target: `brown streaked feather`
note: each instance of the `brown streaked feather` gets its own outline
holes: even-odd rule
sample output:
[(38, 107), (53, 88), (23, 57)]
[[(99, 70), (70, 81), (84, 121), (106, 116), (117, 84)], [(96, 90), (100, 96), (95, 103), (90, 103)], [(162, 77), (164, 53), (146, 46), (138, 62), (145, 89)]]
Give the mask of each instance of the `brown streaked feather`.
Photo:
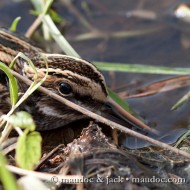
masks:
[(0, 61), (4, 62), (5, 64), (9, 65), (10, 63), (16, 55), (20, 52), (24, 53), (27, 56), (31, 59), (39, 54), (39, 52), (44, 52), (41, 49), (31, 45), (31, 44), (26, 41), (25, 40), (18, 37), (14, 34), (14, 35), (10, 32), (6, 30), (2, 29), (0, 29)]
[[(4, 30), (0, 29), (0, 60), (6, 64), (9, 65), (16, 55), (20, 52), (24, 53), (34, 64), (38, 73), (38, 79), (40, 80), (45, 76), (46, 68), (45, 60), (40, 56), (42, 55), (47, 58), (48, 68), (49, 73), (46, 80), (42, 85), (44, 86), (53, 92), (65, 97), (71, 101), (94, 112), (99, 112), (101, 107), (105, 104), (107, 96), (105, 81), (103, 76), (93, 64), (81, 59), (59, 54), (46, 54), (40, 49), (32, 45), (23, 39)], [(27, 111), (32, 114), (38, 126), (38, 130), (48, 130), (60, 127), (77, 120), (88, 117), (74, 110), (68, 106), (63, 105), (50, 97), (36, 90), (23, 104), (20, 109)], [(19, 58), (14, 68), (15, 71), (30, 79), (34, 79), (34, 72), (25, 59)], [(4, 79), (0, 80), (0, 84), (5, 85), (0, 87), (0, 97), (2, 98), (0, 101), (0, 114), (6, 113), (7, 109), (10, 105), (9, 98), (6, 88), (4, 93), (3, 87), (9, 87)], [(20, 92), (25, 92), (28, 86), (19, 81)], [(62, 88), (62, 84), (68, 86), (69, 86), (69, 93), (63, 93), (65, 92)], [(2, 101), (5, 94), (6, 101)]]
[[(104, 79), (102, 75), (94, 65), (84, 60), (75, 58), (68, 56), (56, 54), (44, 54), (48, 59), (48, 66), (51, 70), (52, 67), (55, 71), (54, 75), (58, 77), (62, 77), (62, 72), (66, 71), (65, 70), (69, 71), (74, 74), (75, 73), (84, 77), (91, 80), (101, 86), (102, 90), (105, 94), (107, 97), (107, 92), (105, 87), (105, 83)], [(31, 45), (27, 42), (8, 32), (4, 30), (0, 30), (0, 60), (8, 65), (12, 60), (18, 53), (18, 52), (22, 52), (28, 56), (34, 63), (36, 67), (41, 68), (45, 68), (45, 64), (43, 60), (39, 57), (39, 52), (44, 52), (41, 50)], [(23, 63), (25, 74), (28, 75), (32, 80), (32, 72), (30, 68), (25, 64), (25, 67)], [(70, 76), (70, 80), (77, 82), (80, 84), (85, 84), (84, 80), (80, 80), (75, 77), (74, 78)], [(67, 76), (69, 80), (69, 76), (67, 75)]]
[[(67, 99), (93, 111), (99, 110), (106, 100), (107, 95), (104, 78), (94, 65), (86, 61), (69, 56), (56, 54), (47, 54), (42, 51), (21, 38), (20, 38), (15, 35), (0, 29), (0, 60), (8, 65), (20, 51), (30, 58), (36, 67), (38, 74), (38, 80), (41, 80), (44, 76), (46, 72), (46, 65), (44, 60), (40, 54), (47, 58), (48, 66), (48, 75), (46, 81), (42, 85), (54, 92), (63, 96), (59, 89), (60, 83), (64, 82), (69, 84), (72, 89), (72, 94), (66, 97)], [(79, 119), (88, 117), (68, 107), (63, 105), (47, 96), (36, 91), (33, 95), (28, 98), (21, 108), (32, 114), (38, 126), (38, 130), (46, 130), (60, 127)], [(14, 69), (16, 71), (30, 79), (34, 79), (34, 71), (23, 58), (19, 58)], [(25, 92), (28, 87), (20, 82), (19, 85), (21, 92)], [(4, 113), (7, 113), (3, 103), (1, 101), (0, 106), (3, 106)]]

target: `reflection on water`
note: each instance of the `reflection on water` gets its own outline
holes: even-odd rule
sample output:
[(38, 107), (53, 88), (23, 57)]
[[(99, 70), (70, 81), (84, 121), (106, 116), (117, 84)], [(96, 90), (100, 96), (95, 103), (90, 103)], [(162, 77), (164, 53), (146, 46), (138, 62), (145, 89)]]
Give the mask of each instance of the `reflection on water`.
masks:
[[(99, 38), (91, 40), (85, 40), (75, 41), (74, 39), (78, 34), (89, 33), (88, 29), (81, 25), (78, 19), (68, 11), (67, 12), (59, 0), (55, 2), (54, 7), (62, 17), (67, 19), (69, 24), (65, 28), (65, 36), (70, 39), (71, 43), (78, 53), (85, 59), (92, 61), (101, 61), (127, 63), (133, 63), (163, 66), (180, 67), (188, 67), (190, 60), (190, 36), (189, 32), (190, 27), (190, 23), (179, 20), (173, 17), (175, 8), (182, 2), (188, 1), (170, 0), (160, 0), (158, 4), (151, 0), (121, 0), (117, 4), (115, 0), (105, 1), (107, 0), (95, 1), (73, 1), (82, 14), (95, 28), (108, 34), (107, 38)], [(154, 124), (161, 133), (163, 141), (168, 142), (173, 142), (188, 128), (189, 122), (190, 107), (188, 103), (176, 111), (171, 111), (171, 107), (190, 89), (186, 87), (145, 97), (129, 99), (128, 101), (132, 108), (151, 124)], [(114, 73), (104, 72), (107, 84), (115, 89), (126, 86), (123, 90), (128, 90), (141, 88), (154, 82), (170, 78), (172, 76), (140, 74), (120, 73)], [(20, 3), (13, 3), (4, 0), (0, 2), (0, 9), (1, 19), (0, 23), (4, 26), (9, 27), (12, 20), (17, 16), (23, 16), (22, 20), (17, 29), (23, 33), (30, 25), (33, 21), (34, 17), (27, 13), (32, 8), (28, 1), (23, 1)], [(146, 35), (139, 36), (115, 38), (109, 36), (110, 33), (121, 31), (143, 30), (147, 28), (159, 28), (153, 32)], [(148, 11), (154, 16), (152, 17), (138, 16), (134, 17), (126, 14), (135, 10)], [(143, 142), (137, 143), (135, 138), (126, 138), (124, 144), (128, 143), (129, 147), (133, 145), (137, 146)], [(82, 6), (82, 2), (87, 2), (88, 10)], [(56, 47), (54, 51), (60, 51)], [(10, 9), (14, 11), (9, 12)]]
[[(184, 134), (187, 130), (185, 129), (175, 129), (177, 130), (172, 130), (164, 135), (164, 134), (160, 136), (152, 135), (148, 135), (151, 137), (162, 142), (169, 144), (171, 144), (177, 141), (180, 136)], [(148, 142), (134, 137), (127, 137), (123, 135), (120, 139), (120, 143), (121, 142), (123, 146), (125, 146), (130, 149), (137, 149), (149, 146), (152, 144)]]
[[(136, 110), (138, 110), (138, 113), (147, 121), (148, 121), (150, 126), (154, 126), (160, 133), (160, 135), (158, 136), (154, 136), (151, 134), (147, 134), (150, 136), (167, 143), (174, 143), (187, 129), (189, 125), (189, 113), (190, 115), (189, 102), (184, 105), (179, 109), (175, 111), (171, 111), (171, 107), (178, 101), (179, 97), (182, 97), (188, 91), (188, 87), (183, 87), (185, 88), (182, 88), (166, 92), (161, 92), (157, 94), (145, 97), (130, 99), (128, 101), (132, 107)], [(125, 141), (125, 145), (130, 148), (135, 147), (140, 147), (146, 144), (146, 146), (150, 144), (146, 143), (142, 143), (142, 141), (130, 138), (126, 139), (123, 141), (123, 137), (122, 139), (122, 143), (123, 142)]]

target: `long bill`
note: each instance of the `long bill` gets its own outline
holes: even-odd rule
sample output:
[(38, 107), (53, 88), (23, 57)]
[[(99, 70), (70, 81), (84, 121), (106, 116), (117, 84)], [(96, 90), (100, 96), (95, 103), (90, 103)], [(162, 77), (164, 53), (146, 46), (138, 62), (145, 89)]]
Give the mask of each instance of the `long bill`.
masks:
[(150, 127), (134, 116), (128, 112), (124, 109), (111, 98), (109, 96), (107, 99), (107, 103), (105, 103), (109, 106), (107, 108), (105, 105), (102, 111), (103, 111), (101, 115), (113, 121), (123, 125), (126, 125), (126, 123), (130, 123), (131, 125), (141, 129), (149, 131), (157, 135), (159, 134), (159, 131)]

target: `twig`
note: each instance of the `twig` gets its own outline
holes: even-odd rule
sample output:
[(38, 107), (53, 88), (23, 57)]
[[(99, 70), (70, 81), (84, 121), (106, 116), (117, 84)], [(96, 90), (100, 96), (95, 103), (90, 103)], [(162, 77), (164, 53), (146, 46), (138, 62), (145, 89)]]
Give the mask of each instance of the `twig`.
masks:
[(46, 158), (42, 158), (38, 164), (35, 168), (34, 170), (38, 170), (45, 162), (46, 160), (47, 162), (47, 158), (48, 159), (52, 156), (61, 148), (63, 149), (65, 146), (64, 144), (61, 144), (55, 148), (44, 157)]
[(3, 142), (1, 145), (2, 150), (5, 149), (13, 144), (17, 142), (17, 137), (13, 137), (11, 138), (10, 138)]
[(62, 0), (63, 3), (74, 16), (75, 14), (75, 16), (83, 26), (87, 28), (88, 30), (92, 32), (96, 31), (98, 30), (94, 28), (93, 25), (90, 24), (86, 19), (77, 9), (72, 3), (72, 1), (68, 0)]
[(77, 35), (76, 37), (68, 38), (71, 41), (82, 41), (98, 39), (111, 38), (121, 39), (122, 38), (138, 37), (142, 37), (142, 35), (147, 35), (154, 32), (157, 32), (163, 29), (163, 27), (156, 27), (152, 28), (148, 28), (139, 30), (125, 31), (110, 32), (96, 31), (91, 32)]
[(25, 34), (25, 38), (26, 37), (30, 38), (36, 29), (38, 28), (42, 21), (42, 19), (47, 12), (49, 8), (53, 2), (53, 0), (49, 0), (45, 5), (45, 9), (44, 7), (43, 11), (36, 19), (33, 23), (28, 29)]
[[(162, 148), (167, 149), (181, 155), (185, 156), (185, 157), (190, 159), (190, 154), (184, 151), (180, 150), (165, 143), (158, 141), (139, 133), (129, 129), (121, 125), (104, 118), (103, 117), (92, 112), (82, 107), (71, 102), (63, 97), (60, 96), (41, 86), (37, 89), (47, 95), (64, 104), (67, 106), (68, 106), (81, 113), (99, 121), (100, 122), (105, 124), (113, 128), (115, 128), (125, 133), (130, 135), (147, 141)], [(12, 73), (14, 76), (28, 85), (29, 85), (33, 82), (14, 71), (12, 71)]]
[(7, 155), (7, 154), (15, 149), (16, 149), (17, 143), (15, 143), (11, 145), (6, 148), (2, 151), (3, 155)]
[[(145, 129), (155, 134), (159, 135), (159, 131), (150, 127), (144, 123), (140, 120), (138, 119), (134, 116), (128, 112), (124, 109), (112, 99), (113, 98), (108, 97), (108, 101), (113, 105), (114, 105), (114, 106), (119, 112), (120, 113), (125, 117), (128, 119), (125, 119), (129, 121), (129, 123), (133, 124), (133, 123), (142, 128), (143, 129)], [(132, 123), (130, 122), (131, 120), (132, 122)]]
[(63, 183), (76, 184), (80, 183), (79, 184), (83, 182), (83, 176), (77, 175), (63, 175), (51, 174), (39, 172), (26, 170), (24, 169), (19, 168), (11, 165), (7, 165), (8, 170), (14, 173), (21, 175), (29, 175), (34, 176), (40, 179), (50, 181), (53, 183), (57, 184), (58, 183)]
[(39, 15), (33, 23), (28, 29), (25, 34), (25, 37), (30, 38), (36, 29), (38, 28), (42, 21), (42, 19), (44, 15)]

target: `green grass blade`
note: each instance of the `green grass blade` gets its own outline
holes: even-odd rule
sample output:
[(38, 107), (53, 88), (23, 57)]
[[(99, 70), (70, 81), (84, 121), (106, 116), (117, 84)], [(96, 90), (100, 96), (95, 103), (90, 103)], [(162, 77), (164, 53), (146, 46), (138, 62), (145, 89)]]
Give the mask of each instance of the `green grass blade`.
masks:
[(34, 6), (36, 10), (41, 12), (43, 24), (47, 27), (49, 32), (53, 38), (63, 51), (68, 55), (80, 58), (79, 54), (74, 50), (74, 49), (68, 42), (60, 32), (50, 16), (47, 13), (45, 16), (45, 14), (51, 5), (51, 3), (54, 1), (50, 0), (46, 1), (45, 7), (43, 6), (44, 4), (45, 3), (41, 0), (31, 0), (31, 1)]
[(9, 67), (7, 67), (4, 63), (0, 62), (0, 68), (7, 76), (9, 80), (9, 85), (10, 97), (12, 106), (14, 106), (16, 103), (18, 99), (18, 86), (16, 78), (15, 78), (11, 72)]
[(6, 165), (7, 163), (5, 158), (0, 152), (0, 177), (1, 183), (2, 183), (5, 190), (19, 190), (18, 186), (17, 185), (16, 180), (12, 174), (7, 170)]
[(45, 63), (46, 67), (46, 73), (44, 77), (43, 77), (41, 81), (40, 81), (30, 89), (29, 93), (32, 94), (36, 89), (37, 91), (37, 88), (43, 84), (43, 81), (44, 83), (48, 75), (48, 62), (46, 57), (42, 54), (41, 55), (41, 56)]
[(104, 62), (100, 62), (94, 61), (93, 63), (101, 70), (110, 71), (127, 72), (139, 73), (156, 74), (176, 75), (186, 75), (190, 74), (190, 68), (175, 68), (160, 66), (141, 65), (139, 64), (116, 63)]
[(182, 141), (186, 139), (190, 134), (190, 130), (189, 129), (186, 133), (181, 136), (177, 142), (174, 147), (178, 147)]
[(50, 33), (56, 42), (64, 52), (68, 55), (73, 56), (79, 58), (80, 58), (79, 54), (77, 53), (64, 37), (60, 32), (54, 23), (49, 15), (45, 15), (43, 18), (43, 22), (47, 27)]
[(129, 105), (129, 104), (122, 99), (116, 94), (118, 93), (116, 93), (109, 88), (107, 88), (108, 93), (110, 97), (124, 109), (130, 113), (132, 114), (136, 114), (135, 113)]
[(183, 96), (171, 109), (171, 110), (175, 110), (182, 106), (184, 103), (185, 105), (185, 101), (186, 103), (190, 98), (190, 92), (189, 92)]
[(21, 19), (21, 17), (16, 17), (18, 18), (15, 18), (11, 25), (10, 29), (8, 29), (12, 32), (15, 32), (17, 28), (17, 26), (19, 22)]
[(28, 57), (23, 54), (25, 53), (19, 52), (15, 58), (14, 58), (9, 66), (9, 68), (13, 68), (14, 64), (15, 64), (17, 59), (20, 58), (24, 59), (31, 67), (33, 70), (35, 74), (34, 77), (34, 85), (36, 83), (38, 76), (38, 74), (36, 68), (33, 63)]

